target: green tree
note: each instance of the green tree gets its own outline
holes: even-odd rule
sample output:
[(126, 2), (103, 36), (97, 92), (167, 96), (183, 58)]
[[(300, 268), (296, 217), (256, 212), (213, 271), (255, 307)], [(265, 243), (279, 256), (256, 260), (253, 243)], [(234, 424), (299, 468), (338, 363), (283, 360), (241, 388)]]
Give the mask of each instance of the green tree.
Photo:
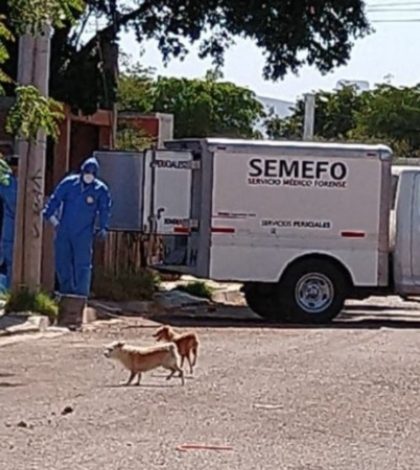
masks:
[[(345, 140), (350, 138), (350, 134), (354, 131), (358, 114), (364, 106), (364, 101), (363, 94), (360, 94), (355, 87), (349, 86), (340, 89), (334, 92), (327, 92), (321, 91), (316, 93), (315, 98), (315, 112), (314, 135), (317, 138), (329, 140)], [(305, 106), (304, 99), (299, 99), (294, 108), (292, 115), (282, 119), (276, 116), (269, 116), (265, 123), (268, 136), (273, 139), (283, 138), (294, 139), (301, 139), (303, 132), (304, 114)]]
[(248, 138), (257, 136), (254, 130), (255, 122), (264, 115), (263, 106), (256, 98), (255, 94), (250, 90), (225, 81), (220, 81), (220, 74), (210, 70), (204, 79), (192, 79), (159, 77), (155, 80), (151, 79), (150, 71), (136, 67), (122, 75), (119, 81), (118, 106), (120, 110), (129, 111), (170, 113), (174, 115), (175, 126), (174, 131), (175, 137), (194, 137), (215, 136)]
[(360, 139), (379, 140), (392, 146), (395, 153), (402, 157), (420, 157), (420, 84), (413, 87), (395, 87), (388, 84), (381, 84), (373, 91), (363, 94), (363, 108), (356, 113), (356, 124), (352, 136)]
[[(395, 154), (401, 157), (420, 157), (420, 84), (413, 87), (395, 87), (389, 84), (380, 84), (375, 89), (359, 93), (354, 87), (346, 87), (334, 92), (320, 92), (316, 94), (315, 124), (314, 137), (323, 140), (340, 140), (370, 142), (380, 142), (390, 145), (393, 149)], [(266, 120), (266, 130), (270, 138), (276, 139), (283, 138), (300, 140), (302, 138), (304, 115), (304, 102), (302, 98), (297, 103), (291, 116), (282, 119), (276, 116), (269, 116)]]
[(125, 69), (120, 74), (118, 78), (117, 91), (117, 103), (119, 111), (137, 111), (145, 113), (153, 111), (154, 92), (153, 81), (153, 70), (149, 68), (145, 68), (139, 64), (135, 64), (133, 65), (126, 65)]
[[(8, 45), (15, 43), (15, 36), (28, 32), (34, 35), (41, 33), (43, 24), (47, 22), (57, 28), (63, 27), (65, 21), (71, 23), (74, 19), (74, 12), (82, 11), (84, 7), (83, 0), (44, 0), (40, 2), (34, 2), (30, 0), (8, 0), (4, 5), (9, 16), (0, 15), (0, 67), (4, 68), (10, 58)], [(9, 132), (25, 139), (35, 139), (39, 130), (44, 130), (47, 136), (57, 137), (59, 120), (62, 116), (60, 104), (53, 99), (42, 96), (35, 86), (17, 86), (15, 91), (16, 95), (16, 102), (8, 117), (6, 127)], [(16, 85), (15, 81), (0, 68), (0, 93), (4, 92), (3, 84), (8, 84), (12, 87)], [(9, 19), (9, 25), (5, 24)]]
[[(215, 64), (222, 65), (224, 51), (234, 43), (234, 37), (248, 38), (257, 44), (266, 59), (263, 71), (265, 78), (276, 80), (283, 77), (290, 71), (295, 72), (304, 64), (314, 65), (323, 72), (328, 72), (335, 67), (346, 63), (349, 58), (354, 39), (368, 33), (370, 29), (364, 12), (364, 0), (331, 0), (324, 2), (309, 0), (294, 1), (286, 0), (235, 2), (228, 0), (205, 0), (194, 2), (183, 0), (134, 0), (130, 2), (113, 0), (87, 0), (85, 10), (79, 13), (72, 5), (69, 10), (77, 20), (76, 28), (67, 20), (63, 21), (64, 27), (55, 31), (52, 42), (51, 83), (51, 96), (88, 112), (94, 111), (98, 105), (109, 106), (114, 100), (116, 89), (115, 75), (117, 50), (121, 31), (129, 29), (134, 31), (139, 42), (151, 39), (156, 40), (163, 58), (166, 62), (172, 57), (185, 57), (191, 44), (198, 44), (200, 58), (212, 57)], [(15, 76), (16, 62), (16, 45), (8, 44), (11, 59), (8, 75)], [(96, 18), (107, 25), (86, 39), (87, 28), (97, 25)], [(0, 2), (0, 13), (10, 18), (8, 3)]]
[(173, 113), (175, 122), (174, 129), (175, 137), (202, 137), (206, 136), (241, 137), (255, 137), (254, 125), (259, 118), (263, 116), (263, 107), (253, 92), (246, 88), (240, 87), (232, 83), (224, 81), (216, 81), (210, 73), (205, 79), (199, 79), (171, 78), (159, 77), (154, 85), (155, 91), (153, 103), (153, 109), (160, 112)]
[(303, 118), (300, 111), (301, 105), (301, 101), (299, 100), (293, 110), (292, 114), (284, 118), (280, 117), (272, 110), (270, 112), (267, 116), (264, 123), (266, 133), (269, 139), (277, 140), (281, 139), (296, 140), (302, 139), (303, 133)]
[[(8, 61), (10, 57), (7, 45), (8, 42), (12, 42), (14, 39), (12, 34), (8, 27), (6, 26), (5, 21), (6, 19), (4, 15), (0, 15), (0, 67), (4, 67), (4, 63)], [(0, 95), (4, 94), (3, 84), (12, 82), (9, 76), (0, 68)]]

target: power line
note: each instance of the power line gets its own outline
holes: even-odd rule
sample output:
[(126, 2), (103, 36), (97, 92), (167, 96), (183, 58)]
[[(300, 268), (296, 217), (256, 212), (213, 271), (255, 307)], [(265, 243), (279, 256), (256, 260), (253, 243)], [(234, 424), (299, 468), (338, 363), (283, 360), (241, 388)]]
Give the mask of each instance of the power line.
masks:
[(372, 23), (413, 23), (420, 22), (420, 18), (415, 18), (417, 19), (385, 19), (371, 20)]
[(367, 12), (370, 13), (377, 13), (381, 12), (390, 13), (400, 13), (413, 12), (420, 11), (420, 4), (415, 8), (409, 8), (403, 9), (405, 8), (397, 9), (377, 9), (373, 10), (367, 9)]
[(388, 3), (382, 3), (370, 4), (366, 7), (369, 9), (373, 8), (392, 7), (399, 7), (412, 6), (416, 6), (420, 4), (420, 2), (418, 1), (413, 1), (412, 2), (408, 2)]
[[(369, 16), (382, 13), (382, 18), (371, 19), (370, 23), (416, 23), (420, 21), (420, 18), (405, 18), (404, 14), (420, 12), (420, 1), (410, 1), (412, 2), (388, 3), (378, 3), (367, 6), (367, 12)], [(392, 16), (388, 15), (392, 13)]]

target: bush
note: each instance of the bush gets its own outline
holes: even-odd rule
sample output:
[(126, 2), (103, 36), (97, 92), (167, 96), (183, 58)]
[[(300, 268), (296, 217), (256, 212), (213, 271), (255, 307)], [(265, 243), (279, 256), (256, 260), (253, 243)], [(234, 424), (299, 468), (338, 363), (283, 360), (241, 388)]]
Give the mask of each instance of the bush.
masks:
[(95, 297), (107, 300), (118, 301), (143, 300), (151, 300), (154, 294), (158, 289), (160, 281), (159, 275), (151, 271), (145, 269), (135, 272), (128, 271), (117, 274), (117, 275), (103, 272), (95, 273), (93, 281), (93, 292)]
[(6, 295), (5, 313), (20, 312), (29, 312), (47, 316), (52, 322), (58, 317), (58, 306), (54, 300), (48, 295), (42, 292), (32, 292), (25, 288), (13, 291)]
[(212, 299), (213, 289), (204, 282), (200, 281), (194, 281), (196, 282), (191, 282), (185, 285), (177, 286), (178, 290), (182, 291), (194, 296), (204, 298), (211, 300)]

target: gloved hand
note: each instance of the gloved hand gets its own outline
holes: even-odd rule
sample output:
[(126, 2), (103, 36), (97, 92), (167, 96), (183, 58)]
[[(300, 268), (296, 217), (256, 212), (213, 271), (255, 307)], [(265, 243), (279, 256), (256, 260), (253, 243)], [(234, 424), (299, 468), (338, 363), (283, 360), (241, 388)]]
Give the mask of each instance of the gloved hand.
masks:
[(107, 230), (105, 229), (98, 229), (96, 232), (96, 237), (101, 240), (105, 240), (107, 236)]
[(56, 216), (52, 215), (54, 216), (51, 216), (49, 220), (55, 229), (56, 228), (57, 228), (59, 224), (59, 222)]

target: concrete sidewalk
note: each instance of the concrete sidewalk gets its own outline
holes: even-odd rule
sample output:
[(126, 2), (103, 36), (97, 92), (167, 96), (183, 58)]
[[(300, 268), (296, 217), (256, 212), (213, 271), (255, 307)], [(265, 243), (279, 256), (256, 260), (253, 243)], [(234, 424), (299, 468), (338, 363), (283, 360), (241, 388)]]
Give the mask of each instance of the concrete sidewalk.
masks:
[(34, 315), (25, 313), (19, 314), (5, 314), (3, 310), (0, 313), (0, 347), (2, 347), (19, 342), (23, 342), (29, 340), (45, 338), (54, 338), (70, 332), (67, 328), (51, 326), (48, 317), (40, 315)]
[(9, 335), (42, 332), (46, 330), (50, 325), (49, 319), (45, 316), (40, 315), (18, 314), (5, 314), (3, 311), (0, 315), (0, 337)]
[[(219, 307), (236, 307), (244, 305), (243, 296), (240, 290), (241, 284), (232, 284), (218, 283), (208, 280), (199, 280), (190, 276), (184, 276), (177, 282), (162, 282), (160, 291), (151, 302), (134, 301), (121, 303), (95, 300), (90, 301), (84, 315), (84, 328), (90, 330), (105, 323), (125, 317), (134, 316), (142, 320), (148, 326), (152, 320), (166, 315), (199, 317), (209, 315), (216, 318), (234, 317), (236, 319), (255, 315), (248, 312), (226, 310)], [(0, 303), (0, 339), (2, 343), (5, 337), (49, 334), (48, 336), (68, 333), (68, 329), (51, 326), (48, 317), (25, 312), (13, 314), (5, 314), (3, 309), (4, 305)], [(197, 281), (206, 283), (211, 289), (213, 293), (211, 300), (194, 296), (177, 289), (178, 285), (185, 285)]]
[(199, 279), (185, 275), (180, 280), (171, 282), (162, 282), (161, 287), (162, 292), (161, 295), (169, 299), (171, 295), (177, 305), (182, 304), (181, 298), (184, 297), (186, 303), (194, 301), (203, 305), (210, 302), (207, 299), (199, 298), (178, 290), (177, 287), (187, 285), (196, 282), (203, 282), (211, 289), (212, 293), (211, 302), (216, 303), (234, 305), (244, 305), (244, 300), (243, 295), (240, 291), (242, 284), (234, 283), (221, 283), (206, 279)]

